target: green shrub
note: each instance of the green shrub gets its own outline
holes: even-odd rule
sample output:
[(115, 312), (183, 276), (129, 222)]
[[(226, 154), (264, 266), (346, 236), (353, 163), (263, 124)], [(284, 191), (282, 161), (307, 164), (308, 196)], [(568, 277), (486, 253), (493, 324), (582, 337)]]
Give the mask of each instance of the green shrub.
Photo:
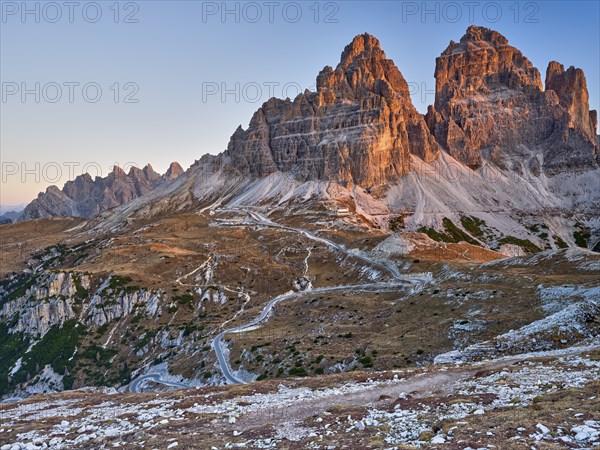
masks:
[(361, 358), (359, 358), (358, 361), (361, 364), (366, 368), (370, 368), (373, 367), (373, 362), (371, 357), (367, 356)]
[(73, 274), (73, 279), (76, 290), (76, 292), (74, 298), (76, 303), (80, 303), (85, 299), (89, 297), (89, 293), (88, 290), (83, 287), (81, 283), (81, 276), (77, 274)]
[(420, 227), (417, 231), (427, 234), (432, 239), (439, 242), (456, 243), (464, 241), (474, 245), (481, 245), (478, 241), (474, 239), (465, 232), (459, 228), (448, 218), (443, 218), (442, 222), (445, 230), (445, 232), (438, 231), (432, 228)]
[(535, 253), (541, 251), (541, 249), (530, 241), (529, 240), (517, 238), (513, 236), (505, 236), (498, 241), (499, 245), (507, 244), (512, 244), (517, 245), (524, 249), (526, 253)]
[(466, 241), (467, 242), (474, 245), (479, 245), (479, 242), (474, 239), (462, 230), (455, 225), (450, 219), (444, 218), (442, 222), (447, 232), (452, 238), (454, 242)]
[(186, 292), (186, 294), (175, 296), (174, 299), (178, 304), (182, 305), (186, 305), (190, 307), (191, 308), (193, 308), (194, 300), (194, 296), (191, 294), (187, 294)]
[(28, 289), (30, 289), (37, 281), (37, 277), (26, 274), (23, 274), (18, 276), (15, 280), (8, 281), (5, 288), (9, 291), (8, 295), (5, 295), (4, 298), (0, 299), (0, 306), (5, 303), (12, 301), (24, 296)]
[(110, 278), (109, 288), (116, 290), (119, 288), (122, 288), (126, 286), (130, 283), (131, 283), (132, 279), (131, 277), (127, 276), (112, 275), (111, 280)]
[(114, 349), (107, 349), (94, 343), (93, 343), (82, 352), (81, 357), (93, 361), (99, 366), (110, 367), (111, 365), (111, 359), (119, 352)]
[(583, 230), (578, 230), (573, 233), (573, 235), (574, 239), (577, 246), (583, 248), (587, 248), (587, 240), (588, 240), (590, 236), (589, 232), (587, 232)]
[(157, 333), (157, 330), (150, 330), (143, 334), (143, 336), (136, 345), (136, 351), (141, 349), (147, 345), (150, 341), (153, 337), (154, 338)]
[(294, 367), (289, 370), (289, 375), (301, 377), (305, 377), (309, 375), (303, 367)]
[(451, 237), (432, 228), (421, 227), (417, 229), (419, 232), (427, 234), (432, 240), (440, 242), (453, 242)]
[(561, 239), (558, 235), (554, 235), (552, 236), (555, 243), (558, 248), (568, 248), (568, 244), (565, 243), (563, 239)]
[(25, 381), (27, 374), (34, 375), (37, 373), (37, 368), (41, 369), (45, 366), (49, 364), (55, 372), (61, 375), (65, 373), (65, 368), (71, 373), (75, 367), (76, 359), (74, 356), (80, 337), (80, 331), (76, 318), (65, 322), (62, 326), (56, 325), (52, 326), (39, 342), (37, 342), (28, 353), (23, 356), (23, 363), (20, 370), (15, 375), (15, 379), (21, 380), (19, 382)]
[(389, 220), (389, 229), (394, 232), (402, 230), (404, 227), (404, 218), (401, 216), (397, 216), (395, 217), (391, 217)]
[(484, 232), (481, 227), (486, 225), (485, 221), (475, 217), (471, 216), (470, 217), (466, 216), (461, 216), (460, 221), (463, 227), (472, 235), (478, 237), (483, 237)]
[(97, 328), (96, 333), (100, 336), (106, 333), (107, 332), (110, 325), (108, 322), (102, 325)]
[(22, 356), (29, 346), (29, 340), (21, 333), (10, 334), (8, 331), (9, 327), (5, 323), (0, 323), (0, 395), (3, 395), (9, 392), (16, 383), (14, 380), (10, 385), (8, 382), (8, 375), (11, 369), (19, 358)]

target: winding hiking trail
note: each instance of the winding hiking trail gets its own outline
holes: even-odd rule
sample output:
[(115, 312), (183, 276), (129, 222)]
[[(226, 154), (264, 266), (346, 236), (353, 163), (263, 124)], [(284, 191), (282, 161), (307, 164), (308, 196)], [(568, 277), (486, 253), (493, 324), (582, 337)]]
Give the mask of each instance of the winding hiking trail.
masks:
[(218, 360), (220, 369), (228, 383), (242, 383), (246, 382), (234, 374), (227, 357), (227, 350), (223, 342), (224, 337), (229, 334), (234, 334), (253, 329), (262, 322), (267, 320), (276, 304), (285, 300), (295, 299), (307, 295), (349, 290), (377, 290), (396, 289), (409, 283), (424, 283), (423, 279), (414, 278), (401, 274), (397, 267), (392, 264), (388, 265), (365, 256), (351, 251), (345, 247), (330, 240), (316, 235), (310, 231), (279, 224), (269, 219), (258, 212), (242, 210), (248, 214), (251, 219), (263, 226), (285, 230), (301, 234), (311, 240), (324, 244), (329, 247), (389, 273), (397, 281), (393, 282), (383, 282), (352, 285), (343, 285), (310, 289), (305, 291), (285, 293), (272, 299), (267, 303), (258, 317), (244, 324), (223, 331), (213, 340), (212, 345)]
[(348, 250), (345, 246), (336, 243), (328, 239), (319, 236), (305, 229), (295, 228), (279, 224), (254, 211), (247, 211), (248, 215), (257, 222), (262, 225), (269, 227), (281, 229), (298, 233), (303, 235), (309, 239), (326, 245), (349, 256), (360, 260), (370, 265), (386, 271), (394, 278), (398, 280), (402, 279), (406, 279), (406, 276), (401, 274), (397, 267), (393, 265), (388, 265), (365, 256)]
[(365, 291), (376, 290), (380, 291), (388, 289), (396, 289), (406, 285), (408, 281), (401, 282), (361, 284), (353, 285), (346, 285), (329, 287), (317, 288), (299, 292), (289, 292), (271, 299), (263, 309), (260, 315), (251, 321), (239, 326), (223, 331), (213, 340), (212, 345), (217, 357), (222, 372), (226, 379), (230, 383), (244, 383), (245, 381), (239, 378), (234, 375), (225, 354), (226, 350), (224, 347), (223, 339), (225, 335), (238, 333), (251, 330), (269, 317), (275, 305), (281, 301), (299, 298), (303, 296), (340, 291)]
[[(408, 284), (417, 284), (429, 281), (425, 278), (418, 278), (401, 274), (396, 266), (372, 259), (366, 256), (349, 250), (344, 246), (306, 230), (279, 224), (257, 212), (243, 209), (233, 211), (245, 213), (255, 222), (260, 225), (283, 230), (300, 234), (311, 240), (321, 243), (334, 250), (341, 252), (350, 257), (355, 258), (371, 266), (388, 273), (395, 280), (388, 282), (379, 282), (349, 285), (342, 285), (309, 289), (296, 292), (291, 291), (273, 298), (268, 302), (257, 317), (241, 325), (224, 330), (215, 337), (211, 344), (217, 358), (220, 369), (227, 383), (234, 384), (247, 382), (235, 374), (229, 363), (227, 347), (223, 341), (226, 335), (248, 331), (267, 321), (276, 305), (282, 301), (299, 298), (303, 296), (324, 293), (343, 291), (395, 290)], [(142, 381), (148, 380), (169, 386), (184, 387), (192, 387), (179, 383), (173, 383), (162, 379), (159, 373), (151, 373), (136, 378), (130, 385), (130, 392), (139, 392), (139, 386)], [(200, 267), (191, 272), (178, 278), (177, 282), (191, 275), (200, 269)], [(309, 253), (304, 264), (308, 265)]]

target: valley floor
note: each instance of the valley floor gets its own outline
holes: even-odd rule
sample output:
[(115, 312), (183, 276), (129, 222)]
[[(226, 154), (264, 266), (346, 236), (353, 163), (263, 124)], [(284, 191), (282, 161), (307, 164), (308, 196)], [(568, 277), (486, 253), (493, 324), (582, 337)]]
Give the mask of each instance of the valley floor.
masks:
[[(552, 250), (504, 260), (498, 253), (475, 251), (466, 244), (436, 244), (423, 233), (369, 234), (337, 221), (295, 223), (295, 217), (265, 216), (253, 210), (222, 210), (209, 215), (187, 214), (154, 222), (133, 223), (128, 233), (65, 241), (66, 224), (57, 228), (53, 239), (66, 244), (52, 246), (35, 258), (19, 262), (31, 278), (6, 282), (2, 308), (5, 343), (0, 364), (5, 397), (16, 395), (33, 396), (0, 404), (0, 450), (43, 449), (162, 448), (393, 449), (424, 448), (471, 449), (540, 449), (600, 447), (600, 368), (598, 255), (578, 249)], [(49, 314), (63, 304), (63, 318)], [(34, 335), (42, 323), (46, 328), (43, 336)]]

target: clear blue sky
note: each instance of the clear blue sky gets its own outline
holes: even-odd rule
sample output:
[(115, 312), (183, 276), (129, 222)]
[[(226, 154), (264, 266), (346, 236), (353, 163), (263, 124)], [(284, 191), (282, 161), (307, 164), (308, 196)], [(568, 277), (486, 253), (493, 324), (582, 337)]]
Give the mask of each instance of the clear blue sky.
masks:
[[(600, 24), (599, 1), (573, 2), (546, 1), (530, 2), (481, 2), (471, 11), (468, 2), (430, 2), (425, 5), (430, 12), (424, 15), (423, 2), (278, 2), (272, 7), (266, 2), (227, 3), (234, 12), (222, 17), (222, 2), (179, 1), (152, 1), (120, 2), (116, 9), (113, 1), (98, 1), (102, 16), (94, 23), (98, 11), (85, 0), (72, 11), (60, 1), (59, 9), (45, 2), (27, 2), (28, 9), (40, 12), (23, 15), (21, 2), (2, 2), (0, 75), (5, 96), (1, 104), (1, 155), (3, 170), (0, 205), (28, 202), (49, 184), (61, 185), (87, 163), (93, 176), (98, 166), (104, 176), (112, 164), (150, 164), (162, 173), (171, 161), (178, 160), (185, 169), (203, 154), (224, 151), (231, 135), (238, 125), (246, 127), (254, 111), (268, 98), (269, 83), (280, 83), (272, 89), (276, 97), (284, 96), (283, 87), (288, 82), (287, 94), (293, 98), (299, 89), (314, 87), (315, 77), (325, 64), (335, 66), (344, 47), (357, 34), (368, 32), (378, 37), (388, 56), (394, 60), (407, 80), (414, 85), (413, 103), (422, 112), (433, 102), (433, 92), (435, 59), (452, 40), (459, 40), (471, 23), (499, 30), (539, 68), (543, 78), (550, 59), (585, 70), (592, 109), (600, 109)], [(40, 104), (32, 93), (22, 103), (20, 93), (9, 95), (16, 87), (34, 89), (36, 81), (40, 83)], [(205, 95), (209, 89), (220, 89), (223, 85), (241, 94), (237, 102), (234, 95)], [(22, 183), (22, 168), (34, 169), (36, 161), (40, 163), (40, 179), (29, 173)], [(98, 103), (91, 103), (97, 86), (103, 91)], [(72, 104), (66, 82), (74, 82)], [(61, 88), (62, 97), (54, 104), (57, 93), (55, 82)], [(98, 83), (87, 87), (87, 101), (81, 90), (86, 83)], [(139, 103), (122, 102), (128, 93)], [(60, 166), (62, 177), (58, 180), (56, 168)], [(113, 100), (116, 90), (120, 95), (117, 103)]]

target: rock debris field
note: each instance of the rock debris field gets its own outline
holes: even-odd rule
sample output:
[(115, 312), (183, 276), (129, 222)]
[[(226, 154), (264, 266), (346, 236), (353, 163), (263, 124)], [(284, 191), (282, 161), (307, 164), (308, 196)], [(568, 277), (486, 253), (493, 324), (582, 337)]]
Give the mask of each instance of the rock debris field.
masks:
[(600, 353), (594, 347), (539, 353), (466, 365), (447, 365), (402, 371), (345, 374), (309, 379), (272, 380), (246, 385), (212, 387), (148, 394), (122, 394), (110, 389), (89, 389), (32, 397), (22, 402), (0, 404), (0, 450), (84, 448), (290, 448), (338, 449), (345, 448), (443, 448), (469, 450), (488, 448), (600, 448), (599, 386), (600, 372)]

